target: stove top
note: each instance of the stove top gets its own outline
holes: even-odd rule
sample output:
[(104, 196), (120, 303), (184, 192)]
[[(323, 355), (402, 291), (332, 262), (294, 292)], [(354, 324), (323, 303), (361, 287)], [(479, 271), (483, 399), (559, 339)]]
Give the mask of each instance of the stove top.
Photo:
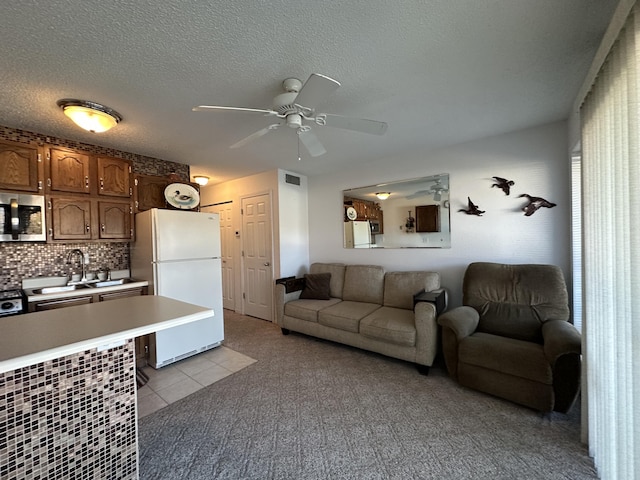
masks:
[(5, 300), (18, 298), (22, 298), (22, 291), (18, 289), (14, 289), (16, 290), (8, 290), (0, 291), (0, 300)]

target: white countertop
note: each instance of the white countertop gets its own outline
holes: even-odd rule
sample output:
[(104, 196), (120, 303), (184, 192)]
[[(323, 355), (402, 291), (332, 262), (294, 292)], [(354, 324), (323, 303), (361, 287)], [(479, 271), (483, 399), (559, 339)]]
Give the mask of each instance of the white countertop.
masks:
[(0, 319), (0, 373), (68, 355), (93, 348), (112, 348), (122, 344), (125, 340), (157, 331), (210, 317), (214, 314), (213, 310), (165, 297), (148, 295), (130, 297), (114, 300), (7, 317)]

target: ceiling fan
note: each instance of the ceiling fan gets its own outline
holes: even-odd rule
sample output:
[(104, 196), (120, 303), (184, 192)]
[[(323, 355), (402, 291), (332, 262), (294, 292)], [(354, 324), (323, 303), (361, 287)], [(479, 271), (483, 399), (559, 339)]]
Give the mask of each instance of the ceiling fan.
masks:
[(327, 153), (324, 147), (312, 129), (306, 122), (313, 123), (318, 126), (327, 126), (378, 135), (384, 134), (388, 125), (384, 122), (323, 113), (316, 113), (316, 107), (340, 86), (339, 82), (326, 76), (313, 73), (303, 85), (301, 81), (295, 78), (285, 79), (282, 84), (285, 91), (274, 98), (272, 109), (267, 109), (204, 105), (193, 107), (192, 111), (207, 111), (212, 110), (260, 113), (266, 116), (274, 116), (285, 121), (271, 124), (231, 145), (230, 148), (239, 148), (283, 125), (296, 129), (299, 139), (313, 158)]
[(448, 185), (443, 185), (442, 180), (439, 178), (434, 180), (435, 183), (425, 190), (420, 190), (410, 195), (406, 196), (407, 199), (411, 199), (415, 198), (429, 194), (433, 194), (434, 201), (440, 201), (442, 197), (442, 193), (445, 193), (449, 191)]

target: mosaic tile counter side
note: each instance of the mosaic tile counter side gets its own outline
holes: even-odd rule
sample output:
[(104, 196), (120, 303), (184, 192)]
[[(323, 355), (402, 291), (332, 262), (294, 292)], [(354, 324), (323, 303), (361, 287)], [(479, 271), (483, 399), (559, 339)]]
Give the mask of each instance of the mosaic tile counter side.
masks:
[(111, 479), (132, 480), (138, 478), (136, 418), (136, 393), (133, 339), (123, 345), (103, 351), (93, 349), (36, 364), (0, 374), (0, 478), (10, 480), (26, 480)]

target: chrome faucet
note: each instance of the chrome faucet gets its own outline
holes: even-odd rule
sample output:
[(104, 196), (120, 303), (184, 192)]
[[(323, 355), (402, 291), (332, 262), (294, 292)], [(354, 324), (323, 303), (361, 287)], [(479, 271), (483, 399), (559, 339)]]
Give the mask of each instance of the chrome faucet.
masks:
[(86, 266), (88, 262), (88, 257), (79, 249), (74, 249), (69, 252), (67, 260), (67, 264), (72, 264), (73, 257), (79, 255), (80, 257), (80, 263), (82, 267), (82, 276), (81, 281), (87, 281), (86, 274)]

